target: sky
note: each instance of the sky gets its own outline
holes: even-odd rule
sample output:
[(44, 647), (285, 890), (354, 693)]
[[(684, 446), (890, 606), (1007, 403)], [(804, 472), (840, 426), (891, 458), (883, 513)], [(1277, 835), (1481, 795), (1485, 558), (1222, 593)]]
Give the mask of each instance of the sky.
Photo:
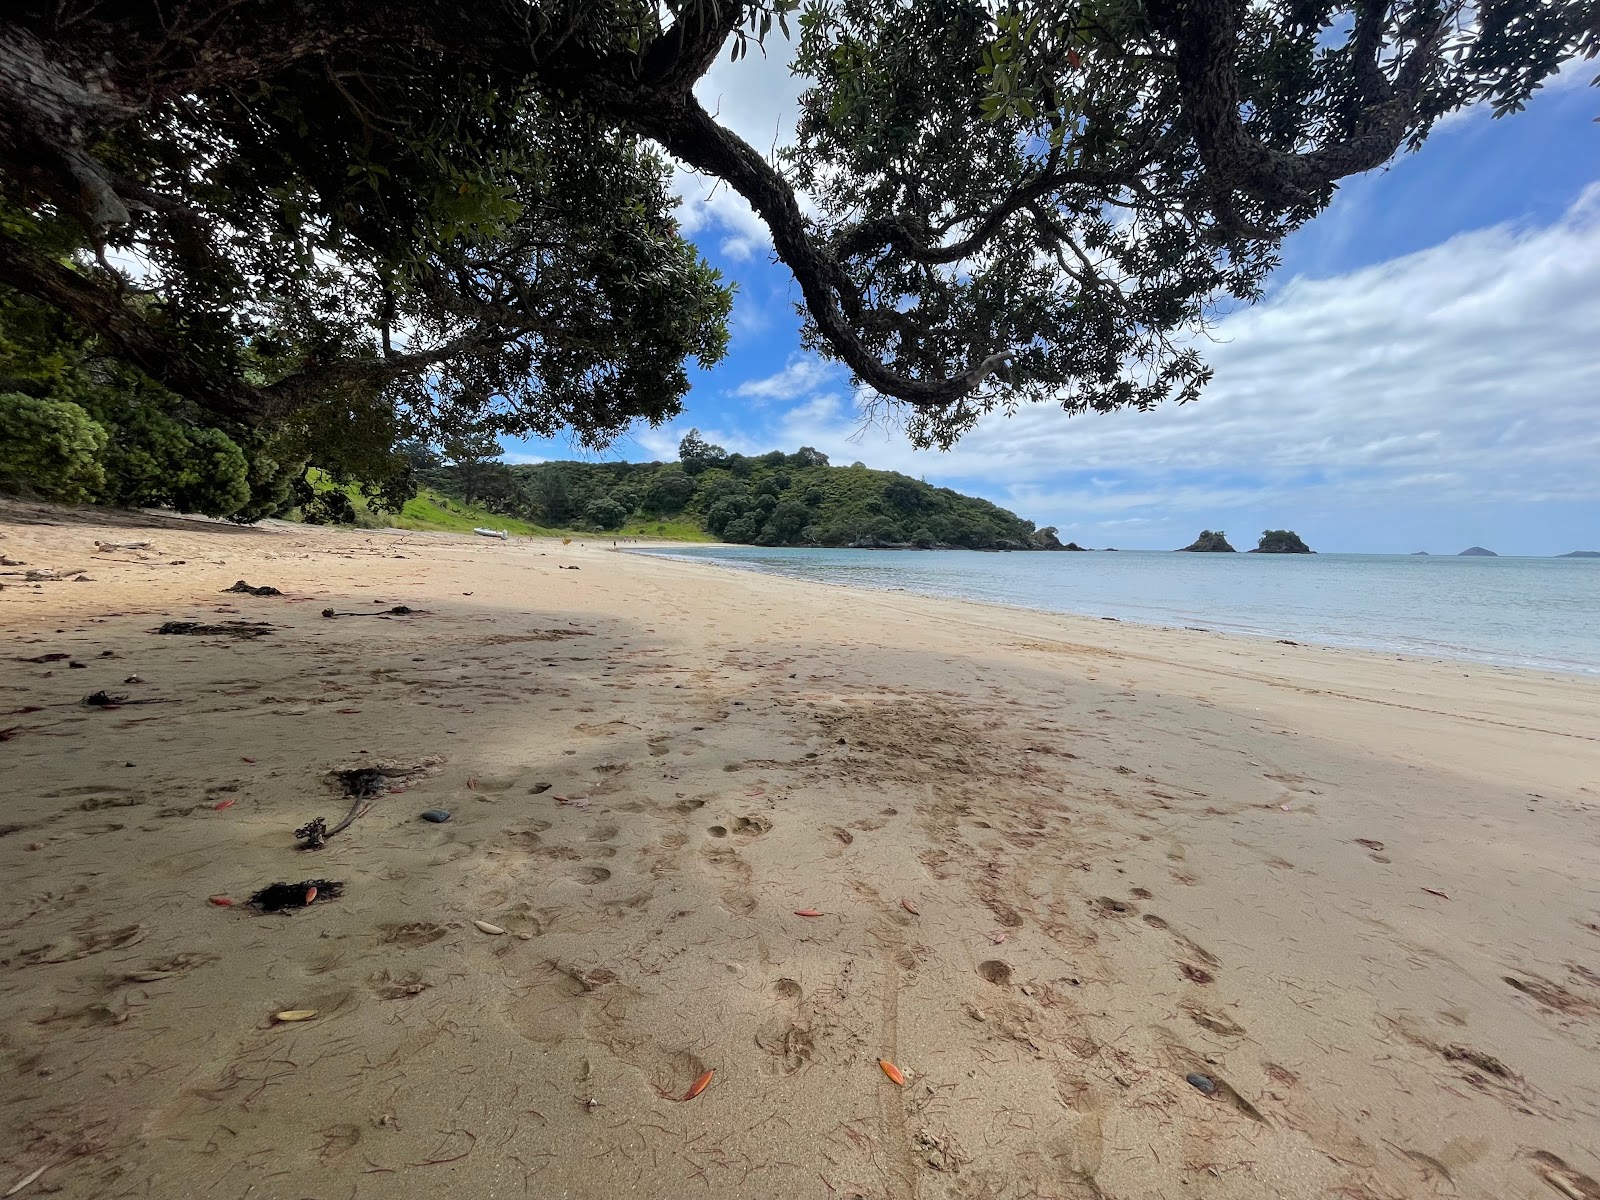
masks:
[[(736, 287), (728, 357), (709, 371), (697, 371), (682, 416), (662, 428), (639, 427), (597, 457), (560, 440), (505, 443), (507, 462), (562, 458), (670, 460), (690, 427), (728, 449), (749, 454), (816, 446), (838, 464), (860, 461), (992, 500), (1083, 545), (1162, 550), (1186, 545), (1201, 528), (1222, 529), (1243, 549), (1266, 528), (1292, 528), (1321, 552), (1452, 553), (1476, 544), (1510, 555), (1600, 549), (1600, 97), (1590, 65), (1564, 73), (1519, 115), (1498, 120), (1476, 111), (1442, 123), (1420, 151), (1343, 185), (1329, 211), (1290, 238), (1264, 301), (1222, 318), (1203, 352), (1216, 375), (1198, 402), (1141, 413), (1068, 415), (1047, 404), (987, 417), (950, 452), (914, 450), (899, 429), (866, 420), (845, 370), (799, 349), (796, 284), (773, 256), (765, 230), (736, 194), (684, 171), (677, 178), (683, 229)], [(778, 56), (718, 64), (697, 91), (724, 123), (762, 150), (790, 139), (800, 82)]]

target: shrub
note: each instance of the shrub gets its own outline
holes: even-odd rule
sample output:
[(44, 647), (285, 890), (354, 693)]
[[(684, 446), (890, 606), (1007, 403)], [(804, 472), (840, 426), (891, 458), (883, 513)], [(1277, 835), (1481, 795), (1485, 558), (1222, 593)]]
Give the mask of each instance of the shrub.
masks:
[(585, 519), (592, 525), (601, 530), (614, 530), (620, 528), (628, 518), (629, 511), (624, 505), (607, 496), (590, 501), (584, 508)]
[(106, 483), (102, 459), (108, 440), (106, 432), (82, 407), (69, 402), (41, 399), (14, 392), (0, 394), (0, 484), (15, 488), (25, 488), (45, 498), (69, 502), (87, 502), (97, 498)]

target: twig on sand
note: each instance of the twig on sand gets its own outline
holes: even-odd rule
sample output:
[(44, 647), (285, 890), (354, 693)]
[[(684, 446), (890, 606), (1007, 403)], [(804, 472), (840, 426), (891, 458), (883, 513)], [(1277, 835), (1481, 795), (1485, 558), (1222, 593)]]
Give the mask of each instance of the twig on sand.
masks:
[(15, 1196), (42, 1176), (51, 1164), (45, 1163), (34, 1170), (14, 1184), (8, 1191), (4, 1193), (4, 1197), (10, 1197)]
[(417, 1162), (405, 1164), (406, 1166), (416, 1168), (447, 1164), (463, 1160), (471, 1153), (478, 1136), (465, 1128), (452, 1130), (440, 1130), (446, 1139), (436, 1149), (435, 1153), (448, 1147), (452, 1138), (463, 1136), (468, 1139), (467, 1148), (462, 1153), (447, 1157), (433, 1157)]

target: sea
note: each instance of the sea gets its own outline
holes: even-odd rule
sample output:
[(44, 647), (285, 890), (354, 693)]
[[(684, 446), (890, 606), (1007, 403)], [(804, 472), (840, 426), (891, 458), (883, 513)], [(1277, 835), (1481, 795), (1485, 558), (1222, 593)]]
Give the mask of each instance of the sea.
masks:
[(1042, 552), (892, 551), (716, 545), (641, 548), (639, 552), (826, 583), (919, 594), (1170, 627), (1181, 627), (1428, 657), (1600, 675), (1600, 559), (1332, 554), (1303, 555), (1205, 554), (1141, 551)]

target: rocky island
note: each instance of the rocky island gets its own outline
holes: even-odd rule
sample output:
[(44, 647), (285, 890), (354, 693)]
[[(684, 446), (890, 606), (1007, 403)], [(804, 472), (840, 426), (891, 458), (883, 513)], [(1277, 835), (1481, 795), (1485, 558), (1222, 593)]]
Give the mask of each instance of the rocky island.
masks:
[(1316, 553), (1293, 531), (1287, 530), (1268, 530), (1263, 533), (1257, 547), (1248, 553), (1275, 554), (1312, 554)]
[(1203, 530), (1194, 543), (1182, 548), (1177, 552), (1220, 553), (1234, 553), (1236, 549), (1227, 542), (1224, 531)]
[(1460, 552), (1458, 556), (1475, 556), (1498, 557), (1497, 553), (1480, 546), (1472, 546)]
[(1600, 551), (1590, 550), (1577, 550), (1557, 556), (1563, 558), (1600, 558)]

